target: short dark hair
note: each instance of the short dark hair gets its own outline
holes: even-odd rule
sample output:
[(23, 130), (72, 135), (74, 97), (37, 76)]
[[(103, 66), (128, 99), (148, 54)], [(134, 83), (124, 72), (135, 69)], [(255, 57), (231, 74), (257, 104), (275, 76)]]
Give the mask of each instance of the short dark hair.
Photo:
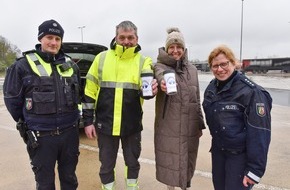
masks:
[(137, 28), (135, 24), (133, 22), (126, 20), (127, 21), (122, 21), (121, 23), (116, 26), (116, 35), (118, 35), (118, 29), (121, 28), (125, 30), (125, 31), (130, 30), (134, 30), (136, 35), (137, 36), (138, 36), (137, 33)]

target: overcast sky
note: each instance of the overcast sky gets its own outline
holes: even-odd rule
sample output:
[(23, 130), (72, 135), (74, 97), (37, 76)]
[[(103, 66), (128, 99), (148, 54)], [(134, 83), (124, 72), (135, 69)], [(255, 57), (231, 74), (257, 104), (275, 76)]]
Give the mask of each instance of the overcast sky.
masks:
[[(57, 20), (65, 30), (64, 41), (72, 41), (81, 42), (81, 31), (78, 27), (83, 26), (83, 38), (84, 42), (101, 44), (108, 47), (115, 34), (115, 26), (123, 20), (130, 20), (134, 22), (138, 28), (139, 41), (144, 55), (152, 57), (155, 62), (159, 46), (164, 46), (167, 34), (166, 29), (173, 26), (179, 28), (184, 36), (186, 45), (189, 50), (190, 55), (190, 59), (206, 60), (209, 53), (213, 48), (220, 44), (225, 44), (234, 50), (236, 57), (240, 57), (241, 22), (242, 0), (129, 0), (49, 0), (45, 1), (33, 0), (1, 0), (0, 23), (0, 35), (7, 39), (11, 43), (15, 45), (22, 51), (33, 49), (35, 44), (38, 43), (37, 39), (38, 27), (44, 20), (53, 19)], [(244, 0), (243, 5), (243, 16), (242, 58), (247, 58), (286, 57), (290, 57), (290, 0)]]

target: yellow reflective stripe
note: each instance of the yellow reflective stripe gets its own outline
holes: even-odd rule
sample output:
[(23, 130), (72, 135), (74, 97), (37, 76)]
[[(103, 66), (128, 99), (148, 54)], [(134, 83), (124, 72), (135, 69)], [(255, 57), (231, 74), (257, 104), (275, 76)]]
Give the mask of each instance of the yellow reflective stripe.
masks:
[(106, 55), (107, 52), (104, 52), (100, 54), (99, 62), (98, 71), (98, 77), (99, 81), (102, 81), (102, 77), (103, 69), (104, 64)]
[(137, 179), (128, 179), (126, 180), (127, 190), (138, 190), (139, 189), (138, 184), (138, 183)]
[(82, 104), (82, 109), (94, 109), (94, 103), (82, 103), (81, 106)]
[[(153, 70), (150, 68), (143, 69), (144, 64), (146, 59), (145, 57), (141, 55), (140, 57), (139, 68), (139, 76), (141, 76), (141, 74), (144, 73), (152, 73), (153, 75)], [(141, 86), (142, 82), (141, 77), (140, 77), (139, 84), (140, 82), (140, 86), (139, 89)]]
[(142, 69), (145, 61), (145, 57), (141, 55), (140, 57), (139, 64), (139, 76), (141, 76)]
[[(61, 71), (60, 66), (63, 64), (59, 64), (58, 66), (57, 64), (57, 70), (60, 75), (65, 77), (69, 77), (73, 75), (74, 71), (72, 67), (69, 69), (65, 71)], [(65, 58), (65, 62), (72, 62), (70, 58), (66, 57)]]
[(42, 64), (40, 62), (37, 56), (33, 53), (28, 55), (31, 57), (35, 64), (40, 74), (40, 76), (49, 76), (46, 70)]
[[(41, 59), (38, 55), (34, 53), (29, 53), (31, 54), (27, 54), (26, 57), (34, 73), (35, 73), (39, 76), (50, 76), (52, 72), (52, 69), (50, 63), (47, 63)], [(58, 65), (57, 66), (57, 70), (60, 75), (65, 77), (69, 77), (73, 75), (74, 71), (73, 68), (71, 68), (63, 72), (60, 69), (61, 64), (60, 64)], [(65, 57), (65, 62), (71, 61), (71, 59), (67, 57)]]
[(86, 79), (87, 79), (91, 81), (95, 84), (98, 85), (98, 79), (95, 78), (92, 74), (88, 73), (87, 72)]
[(99, 86), (95, 84), (95, 83), (90, 80), (86, 80), (86, 85), (84, 91), (85, 95), (95, 100), (96, 102), (99, 92)]
[(100, 87), (111, 88), (117, 88), (128, 89), (139, 90), (139, 86), (138, 85), (133, 83), (119, 82), (101, 81), (103, 82), (100, 82)]
[(139, 72), (144, 73), (153, 73), (153, 69), (151, 68), (149, 68), (143, 69), (144, 64), (146, 60), (147, 59), (143, 56), (141, 56), (140, 59), (140, 67), (141, 71)]
[(29, 56), (31, 60), (35, 62), (36, 61), (38, 61), (38, 59), (34, 53), (31, 53), (27, 55)]
[[(34, 61), (38, 61), (36, 60), (38, 59), (34, 60), (35, 56), (32, 56), (26, 55), (26, 57), (30, 66), (34, 73), (38, 75), (39, 76), (41, 76), (40, 72), (39, 71), (39, 70), (34, 62)], [(32, 55), (34, 55), (33, 53)]]
[(39, 56), (33, 53), (29, 53), (31, 54), (27, 54), (26, 57), (31, 67), (34, 72), (35, 73), (39, 76), (50, 76), (52, 72), (52, 70), (49, 63), (44, 62)]
[(106, 184), (102, 184), (102, 190), (115, 190), (115, 182), (113, 182)]
[(125, 165), (124, 172), (125, 172), (124, 177), (125, 175), (125, 179), (128, 179), (128, 166)]
[(143, 69), (141, 73), (153, 73), (153, 70), (149, 69), (144, 69), (144, 71)]
[(42, 70), (42, 68), (46, 71), (41, 71), (44, 72), (48, 75), (43, 74), (43, 76), (50, 76), (52, 73), (52, 69), (50, 63), (48, 63), (44, 61), (43, 60), (41, 57), (36, 54), (34, 54), (37, 58), (38, 60), (41, 64), (42, 65), (36, 68), (41, 68)]
[(114, 136), (118, 136), (120, 135), (121, 127), (122, 114), (122, 110), (123, 102), (122, 104), (123, 96), (123, 89), (119, 88), (116, 88), (115, 91), (114, 109), (113, 126), (113, 130), (112, 135)]

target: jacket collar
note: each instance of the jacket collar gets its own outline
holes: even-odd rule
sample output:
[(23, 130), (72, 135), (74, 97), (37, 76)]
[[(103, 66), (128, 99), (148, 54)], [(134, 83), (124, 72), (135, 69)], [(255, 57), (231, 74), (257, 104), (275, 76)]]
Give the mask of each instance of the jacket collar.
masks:
[(111, 40), (110, 48), (115, 51), (116, 55), (121, 58), (126, 58), (133, 57), (135, 54), (136, 53), (140, 51), (141, 49), (141, 47), (138, 43), (136, 46), (128, 48), (125, 47), (116, 43), (115, 38), (113, 38), (112, 42)]
[(225, 91), (229, 90), (231, 87), (233, 82), (237, 80), (239, 76), (239, 72), (238, 71), (234, 71), (230, 77), (226, 80), (221, 82), (221, 81), (216, 80), (218, 79), (214, 79), (214, 83), (213, 83), (218, 92)]
[(157, 63), (161, 63), (166, 65), (170, 67), (175, 69), (176, 72), (181, 73), (183, 72), (183, 68), (187, 63), (188, 65), (187, 53), (187, 49), (185, 49), (185, 51), (184, 56), (180, 59), (182, 60), (177, 61), (171, 56), (166, 52), (164, 47), (160, 47), (162, 48), (159, 48), (159, 53), (157, 59)]
[(65, 58), (64, 57), (65, 54), (64, 53), (62, 49), (61, 48), (59, 52), (57, 53), (59, 54), (53, 55), (53, 54), (41, 51), (41, 44), (38, 44), (35, 46), (36, 52), (45, 62), (51, 63), (58, 62), (63, 62)]

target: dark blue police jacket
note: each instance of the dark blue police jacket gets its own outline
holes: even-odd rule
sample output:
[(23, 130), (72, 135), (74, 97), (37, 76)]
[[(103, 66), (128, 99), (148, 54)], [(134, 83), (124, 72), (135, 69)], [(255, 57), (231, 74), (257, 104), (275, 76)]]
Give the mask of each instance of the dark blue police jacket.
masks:
[(209, 127), (212, 138), (212, 145), (223, 150), (229, 150), (239, 152), (246, 152), (248, 158), (245, 173), (251, 173), (258, 177), (262, 177), (265, 171), (267, 159), (267, 155), (271, 136), (271, 117), (270, 113), (272, 106), (272, 99), (269, 93), (263, 88), (250, 80), (240, 72), (237, 72), (233, 78), (228, 82), (225, 85), (221, 90), (217, 91), (217, 79), (213, 79), (205, 90), (204, 96), (203, 107), (206, 117), (206, 121)]

